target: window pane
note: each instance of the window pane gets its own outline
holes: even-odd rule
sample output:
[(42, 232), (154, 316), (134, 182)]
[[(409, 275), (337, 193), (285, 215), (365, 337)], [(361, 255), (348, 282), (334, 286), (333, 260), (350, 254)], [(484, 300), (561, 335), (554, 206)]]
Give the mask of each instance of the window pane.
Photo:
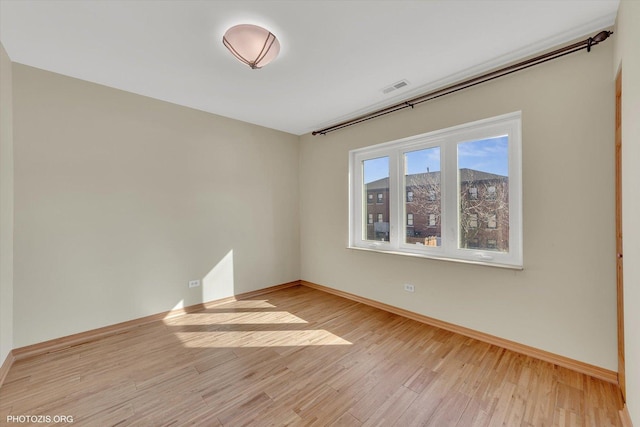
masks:
[(412, 216), (411, 224), (407, 223), (404, 243), (431, 246), (441, 246), (441, 219), (440, 164), (440, 147), (433, 147), (404, 153), (404, 160), (405, 174), (404, 178), (405, 188), (405, 212), (411, 212)]
[[(367, 220), (365, 223), (366, 230), (362, 230), (366, 240), (389, 241), (389, 157), (382, 157), (362, 161), (364, 193), (368, 202), (365, 206), (363, 215)], [(374, 222), (369, 220), (373, 218), (377, 220)], [(372, 203), (374, 199), (376, 203)]]
[(509, 207), (508, 136), (501, 136), (492, 138), (467, 142), (459, 143), (457, 149), (458, 159), (459, 211), (459, 247), (478, 250), (487, 250), (505, 252), (509, 252)]

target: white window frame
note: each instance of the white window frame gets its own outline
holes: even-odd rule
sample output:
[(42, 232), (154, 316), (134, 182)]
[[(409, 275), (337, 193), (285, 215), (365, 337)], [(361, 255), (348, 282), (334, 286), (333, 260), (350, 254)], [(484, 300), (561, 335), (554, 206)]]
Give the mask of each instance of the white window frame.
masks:
[[(519, 269), (523, 269), (522, 228), (522, 203), (521, 112), (516, 112), (393, 141), (349, 151), (350, 200), (349, 207), (349, 248), (405, 255)], [(459, 248), (460, 219), (459, 206), (458, 158), (457, 154), (458, 144), (505, 135), (508, 137), (509, 189), (509, 252), (505, 253), (492, 250)], [(441, 246), (430, 246), (405, 243), (406, 237), (406, 220), (405, 204), (406, 186), (404, 180), (404, 153), (434, 147), (440, 147), (441, 186), (440, 205)], [(365, 214), (367, 203), (363, 175), (363, 161), (382, 157), (389, 157), (389, 241), (378, 241), (366, 240)]]

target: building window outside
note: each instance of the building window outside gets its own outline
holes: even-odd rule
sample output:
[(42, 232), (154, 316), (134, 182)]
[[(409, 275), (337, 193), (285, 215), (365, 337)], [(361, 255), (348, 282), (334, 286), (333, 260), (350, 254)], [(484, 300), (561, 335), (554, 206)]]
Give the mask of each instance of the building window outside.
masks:
[(478, 228), (478, 215), (476, 214), (469, 214), (468, 216), (468, 220), (469, 228), (472, 229)]
[(472, 200), (476, 200), (478, 197), (478, 191), (476, 187), (471, 187), (473, 188), (469, 188), (469, 198)]
[(491, 200), (495, 200), (496, 198), (496, 187), (494, 186), (489, 186), (488, 188), (487, 186), (487, 191), (486, 195), (487, 199)]
[(497, 227), (497, 218), (496, 214), (490, 214), (488, 217), (487, 224), (487, 228), (492, 229), (496, 229)]
[(374, 214), (370, 213), (368, 215), (368, 224), (373, 224), (374, 220), (373, 222), (373, 215)]
[(407, 202), (412, 202), (413, 200), (413, 195), (414, 197), (413, 191), (407, 191)]
[(374, 197), (372, 193), (369, 193), (367, 196), (367, 203), (371, 204), (372, 202), (373, 204), (373, 197)]
[(407, 213), (407, 225), (409, 226), (413, 226), (414, 224), (414, 215), (411, 213)]
[[(413, 137), (350, 151), (351, 209), (350, 246), (389, 252), (416, 254), (430, 258), (442, 258), (522, 268), (521, 127), (520, 112), (501, 116)], [(368, 212), (363, 195), (376, 194), (376, 212)], [(378, 216), (374, 227), (363, 227), (362, 220), (370, 224), (370, 214)]]

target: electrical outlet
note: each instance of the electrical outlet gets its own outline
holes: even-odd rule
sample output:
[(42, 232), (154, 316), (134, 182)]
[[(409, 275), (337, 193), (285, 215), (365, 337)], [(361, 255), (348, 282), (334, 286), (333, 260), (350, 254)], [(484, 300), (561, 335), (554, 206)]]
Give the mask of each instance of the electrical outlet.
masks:
[(414, 285), (410, 284), (404, 284), (404, 290), (408, 292), (414, 292), (415, 290), (415, 289)]
[(200, 280), (190, 280), (188, 283), (189, 288), (199, 287), (200, 285)]

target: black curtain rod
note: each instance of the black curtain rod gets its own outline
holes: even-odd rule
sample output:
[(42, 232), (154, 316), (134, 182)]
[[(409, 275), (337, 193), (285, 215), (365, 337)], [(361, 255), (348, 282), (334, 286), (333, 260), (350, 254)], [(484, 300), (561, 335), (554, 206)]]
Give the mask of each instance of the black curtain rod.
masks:
[(360, 123), (398, 111), (408, 108), (414, 108), (414, 106), (458, 91), (469, 88), (524, 69), (585, 49), (590, 52), (592, 47), (607, 39), (614, 32), (608, 31), (602, 31), (593, 37), (584, 40), (509, 66), (508, 66), (447, 86), (390, 106), (323, 129), (312, 132), (312, 135), (321, 135)]

